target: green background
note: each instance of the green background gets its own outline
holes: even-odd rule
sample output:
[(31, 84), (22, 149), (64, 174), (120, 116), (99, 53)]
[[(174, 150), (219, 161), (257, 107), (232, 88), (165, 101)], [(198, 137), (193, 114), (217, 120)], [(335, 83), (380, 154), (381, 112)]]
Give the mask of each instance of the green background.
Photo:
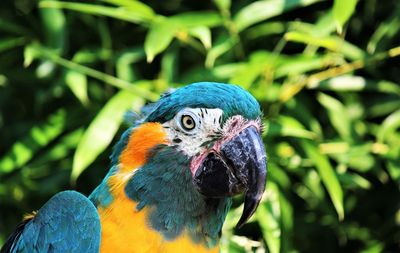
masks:
[(127, 125), (123, 123), (123, 115), (129, 109), (138, 111), (143, 104), (156, 100), (164, 90), (197, 81), (218, 81), (238, 84), (250, 91), (261, 104), (265, 117), (264, 139), (269, 159), (269, 177), (263, 201), (249, 224), (239, 230), (234, 228), (242, 209), (240, 196), (236, 200), (225, 224), (221, 243), (223, 252), (400, 252), (400, 60), (400, 2), (396, 0), (339, 0), (333, 1), (311, 0), (274, 0), (156, 1), (112, 0), (67, 2), (61, 1), (1, 0), (0, 8), (0, 246), (25, 214), (38, 209), (54, 194), (65, 189), (75, 189), (88, 195), (107, 173), (111, 149)]

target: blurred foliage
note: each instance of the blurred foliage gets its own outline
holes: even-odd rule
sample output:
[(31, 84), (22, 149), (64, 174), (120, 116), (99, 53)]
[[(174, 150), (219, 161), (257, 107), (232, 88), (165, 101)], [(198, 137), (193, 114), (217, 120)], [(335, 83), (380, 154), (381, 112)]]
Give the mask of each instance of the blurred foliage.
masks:
[(126, 127), (122, 124), (124, 112), (128, 109), (138, 110), (146, 102), (155, 101), (164, 90), (197, 81), (213, 81), (235, 83), (249, 90), (261, 103), (265, 116), (265, 142), (269, 159), (269, 179), (264, 199), (250, 223), (240, 230), (233, 229), (242, 209), (238, 198), (229, 215), (223, 231), (222, 252), (400, 252), (400, 77), (399, 73), (400, 35), (400, 2), (388, 0), (383, 3), (376, 0), (276, 0), (154, 1), (141, 2), (132, 0), (65, 1), (2, 0), (0, 8), (0, 245), (25, 213), (39, 208), (57, 191), (73, 188), (88, 195), (107, 173), (111, 148)]

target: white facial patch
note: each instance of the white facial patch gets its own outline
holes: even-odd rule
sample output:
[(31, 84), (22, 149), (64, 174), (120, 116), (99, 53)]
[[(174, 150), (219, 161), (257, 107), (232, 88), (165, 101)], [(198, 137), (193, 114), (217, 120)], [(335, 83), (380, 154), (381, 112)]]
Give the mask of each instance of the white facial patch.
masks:
[(193, 156), (198, 154), (203, 150), (207, 148), (207, 142), (211, 142), (222, 136), (222, 130), (221, 126), (223, 111), (220, 109), (194, 108), (185, 108), (176, 114), (174, 118), (169, 121), (164, 123), (163, 126), (166, 131), (171, 144), (177, 146), (177, 149), (185, 153), (189, 156)]

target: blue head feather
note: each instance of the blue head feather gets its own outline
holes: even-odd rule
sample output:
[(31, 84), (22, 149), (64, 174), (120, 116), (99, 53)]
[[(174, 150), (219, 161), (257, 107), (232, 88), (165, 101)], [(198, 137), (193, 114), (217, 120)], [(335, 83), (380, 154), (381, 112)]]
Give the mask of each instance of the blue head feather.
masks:
[(261, 111), (258, 103), (250, 93), (236, 85), (211, 82), (198, 82), (186, 86), (164, 95), (154, 104), (153, 109), (146, 117), (144, 121), (151, 122), (165, 122), (173, 118), (176, 113), (185, 108), (218, 108), (223, 110), (225, 119), (235, 115), (241, 115), (248, 119), (255, 119), (261, 115)]

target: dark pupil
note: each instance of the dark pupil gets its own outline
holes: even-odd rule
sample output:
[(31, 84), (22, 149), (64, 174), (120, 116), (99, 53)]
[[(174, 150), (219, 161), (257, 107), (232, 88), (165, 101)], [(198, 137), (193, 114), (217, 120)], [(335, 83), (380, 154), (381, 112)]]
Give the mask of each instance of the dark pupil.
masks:
[(191, 117), (189, 116), (185, 116), (184, 119), (184, 127), (188, 129), (190, 129), (194, 128), (194, 123)]

